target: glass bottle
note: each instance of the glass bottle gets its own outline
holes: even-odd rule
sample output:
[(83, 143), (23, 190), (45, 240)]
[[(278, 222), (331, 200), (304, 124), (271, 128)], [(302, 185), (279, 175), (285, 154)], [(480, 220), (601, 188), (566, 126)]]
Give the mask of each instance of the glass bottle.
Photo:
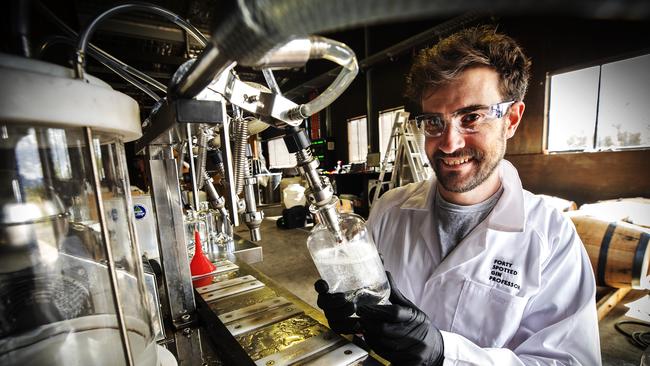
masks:
[(200, 202), (200, 209), (198, 213), (198, 219), (205, 223), (205, 239), (202, 239), (203, 246), (205, 254), (212, 260), (215, 260), (218, 253), (217, 240), (218, 232), (216, 222), (216, 211), (210, 208), (209, 203), (205, 201)]
[(322, 279), (328, 283), (331, 293), (340, 292), (344, 293), (347, 300), (351, 301), (358, 305), (369, 304), (387, 304), (390, 293), (390, 288), (384, 268), (374, 243), (369, 235), (363, 219), (356, 214), (344, 213), (338, 214), (340, 228), (344, 239), (339, 243), (323, 222), (324, 211), (329, 209), (339, 201), (335, 199), (331, 204), (318, 208), (312, 205), (310, 211), (315, 214), (318, 224), (312, 231), (307, 241), (307, 245), (313, 260)]
[(206, 245), (208, 241), (208, 235), (206, 222), (199, 217), (199, 212), (192, 210), (188, 210), (184, 217), (185, 232), (185, 236), (187, 241), (188, 253), (188, 259), (191, 259), (194, 255), (195, 249), (194, 232), (195, 230), (199, 232), (201, 242), (203, 246), (202, 248), (204, 252), (208, 249)]

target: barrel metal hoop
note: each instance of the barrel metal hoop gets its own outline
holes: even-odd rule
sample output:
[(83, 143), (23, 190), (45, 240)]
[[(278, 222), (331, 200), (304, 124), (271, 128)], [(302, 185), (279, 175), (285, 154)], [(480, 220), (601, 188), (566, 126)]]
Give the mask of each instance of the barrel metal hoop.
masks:
[(641, 279), (646, 273), (641, 273), (643, 270), (643, 266), (647, 247), (650, 240), (650, 233), (643, 232), (640, 236), (638, 245), (637, 246), (634, 257), (632, 269), (632, 286), (637, 287), (641, 285)]
[(598, 276), (597, 280), (600, 285), (606, 285), (605, 277), (607, 262), (607, 257), (610, 243), (613, 235), (616, 228), (616, 221), (609, 224), (601, 243), (600, 249), (600, 253), (598, 259)]

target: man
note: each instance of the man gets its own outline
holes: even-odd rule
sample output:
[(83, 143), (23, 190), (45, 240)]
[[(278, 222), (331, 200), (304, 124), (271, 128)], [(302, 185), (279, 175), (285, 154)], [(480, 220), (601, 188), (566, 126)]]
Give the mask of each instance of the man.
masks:
[(384, 259), (391, 286), (390, 305), (354, 306), (341, 295), (328, 293), (325, 281), (317, 281), (318, 301), (333, 329), (343, 333), (362, 333), (367, 344), (376, 352), (396, 365), (597, 365), (601, 363), (595, 300), (595, 282), (588, 258), (572, 223), (536, 196), (522, 189), (516, 169), (504, 159), (507, 140), (514, 135), (525, 109), (523, 101), (528, 82), (530, 63), (514, 40), (486, 26), (456, 33), (418, 56), (407, 79), (407, 94), (421, 104), (423, 114), (415, 118), (426, 134), (425, 150), (436, 173), (434, 180), (408, 185), (388, 192), (374, 206), (368, 221), (368, 227)]

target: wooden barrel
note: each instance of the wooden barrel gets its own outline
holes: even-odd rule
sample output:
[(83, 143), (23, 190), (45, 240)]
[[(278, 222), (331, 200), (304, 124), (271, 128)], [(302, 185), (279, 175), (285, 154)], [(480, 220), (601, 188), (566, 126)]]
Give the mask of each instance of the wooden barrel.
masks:
[(597, 285), (618, 288), (641, 288), (645, 281), (645, 277), (649, 275), (648, 270), (650, 255), (648, 248), (648, 243), (650, 239), (650, 231), (639, 226), (622, 222), (611, 222), (591, 216), (580, 215), (578, 210), (568, 216), (570, 216), (585, 247), (591, 262), (596, 279)]

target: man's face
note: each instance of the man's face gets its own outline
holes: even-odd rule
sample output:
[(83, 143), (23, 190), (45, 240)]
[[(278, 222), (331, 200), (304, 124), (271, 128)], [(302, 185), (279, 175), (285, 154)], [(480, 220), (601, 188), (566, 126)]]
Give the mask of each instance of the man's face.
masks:
[[(422, 113), (436, 113), (444, 115), (447, 125), (445, 132), (439, 137), (426, 137), (425, 149), (439, 182), (445, 190), (457, 193), (470, 192), (491, 177), (506, 151), (506, 140), (513, 135), (521, 115), (513, 122), (508, 113), (501, 118), (496, 118), (482, 125), (476, 133), (464, 134), (450, 124), (450, 116), (461, 109), (473, 106), (487, 106), (503, 102), (498, 86), (498, 74), (492, 69), (485, 67), (475, 67), (465, 71), (455, 80), (424, 94), (422, 101)], [(519, 110), (519, 102), (510, 107)], [(523, 113), (523, 103), (521, 103), (521, 113)]]

